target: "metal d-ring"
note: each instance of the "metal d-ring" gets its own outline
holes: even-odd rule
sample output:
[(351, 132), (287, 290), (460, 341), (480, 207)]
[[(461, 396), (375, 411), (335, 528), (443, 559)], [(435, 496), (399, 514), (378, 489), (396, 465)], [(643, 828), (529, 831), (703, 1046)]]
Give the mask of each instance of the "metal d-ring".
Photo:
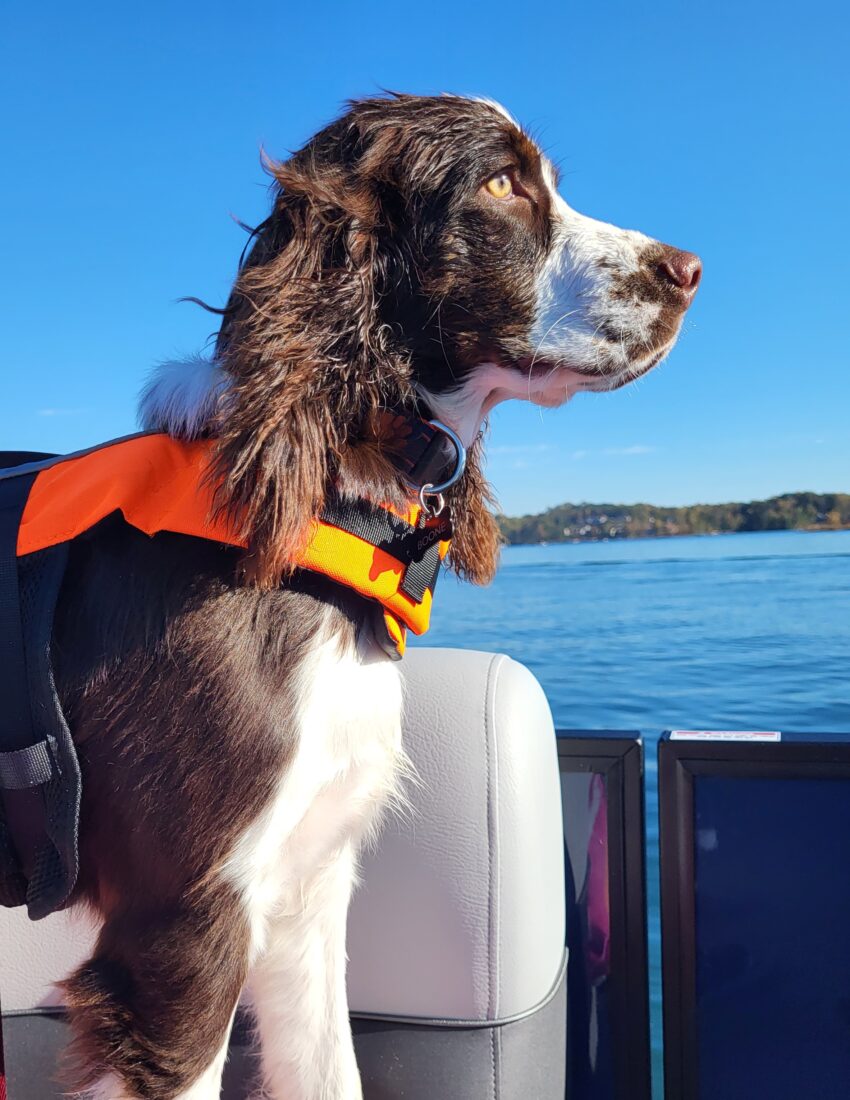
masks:
[[(435, 488), (431, 483), (427, 483), (419, 489), (419, 502), (424, 514), (429, 517), (435, 517), (440, 515), (443, 511), (445, 507), (445, 499), (442, 493), (434, 492)], [(426, 501), (426, 497), (436, 497), (436, 507), (431, 503)]]
[(456, 453), (456, 464), (453, 473), (444, 482), (423, 486), (423, 492), (426, 488), (430, 495), (439, 495), (444, 493), (460, 479), (464, 472), (467, 458), (466, 449), (457, 434), (450, 428), (438, 420), (430, 420), (426, 422), (432, 427), (446, 436), (454, 446)]

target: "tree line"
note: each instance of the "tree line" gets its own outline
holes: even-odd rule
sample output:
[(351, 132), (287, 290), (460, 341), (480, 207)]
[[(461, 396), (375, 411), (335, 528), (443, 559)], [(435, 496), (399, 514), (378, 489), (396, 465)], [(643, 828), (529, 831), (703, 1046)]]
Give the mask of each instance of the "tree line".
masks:
[(648, 504), (562, 504), (539, 514), (516, 517), (499, 517), (499, 524), (505, 541), (510, 544), (637, 538), (770, 530), (834, 530), (850, 528), (850, 494), (801, 492), (781, 495), (764, 500), (713, 505), (699, 504), (675, 508), (661, 507)]

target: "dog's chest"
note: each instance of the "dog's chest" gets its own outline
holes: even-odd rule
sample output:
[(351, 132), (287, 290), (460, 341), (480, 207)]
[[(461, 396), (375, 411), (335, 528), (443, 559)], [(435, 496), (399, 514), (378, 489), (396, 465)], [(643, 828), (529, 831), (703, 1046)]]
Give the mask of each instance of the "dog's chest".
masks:
[(297, 904), (315, 872), (375, 824), (380, 809), (394, 793), (401, 760), (401, 684), (397, 665), (370, 647), (340, 654), (335, 638), (319, 643), (298, 671), (300, 704), (295, 720), (298, 727), (297, 747), (266, 810), (240, 837), (225, 868), (225, 875), (240, 889), (247, 903), (258, 946), (262, 941), (264, 924), (276, 911), (288, 911)]

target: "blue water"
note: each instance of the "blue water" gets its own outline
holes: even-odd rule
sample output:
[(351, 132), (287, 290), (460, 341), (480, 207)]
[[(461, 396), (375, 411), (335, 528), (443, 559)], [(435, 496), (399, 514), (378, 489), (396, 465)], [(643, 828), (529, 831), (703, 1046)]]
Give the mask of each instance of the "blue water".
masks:
[(647, 859), (650, 917), (650, 995), (653, 1025), (653, 1061), (656, 1089), (660, 1080), (660, 954), (658, 906), (656, 739), (665, 728), (728, 728), (850, 732), (850, 532), (771, 532), (701, 537), (506, 548), (494, 585), (483, 590), (442, 577), (427, 644), (501, 651), (528, 665), (545, 687), (557, 727), (639, 729), (646, 739)]

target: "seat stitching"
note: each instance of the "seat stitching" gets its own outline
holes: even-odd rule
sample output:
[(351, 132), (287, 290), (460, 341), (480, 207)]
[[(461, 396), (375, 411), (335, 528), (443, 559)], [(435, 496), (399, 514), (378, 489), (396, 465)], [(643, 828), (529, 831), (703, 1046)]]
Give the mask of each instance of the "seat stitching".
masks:
[(487, 962), (487, 1009), (489, 1017), (493, 1019), (498, 1015), (494, 998), (494, 931), (497, 927), (495, 908), (496, 902), (494, 886), (495, 870), (494, 847), (494, 812), (493, 781), (490, 751), (491, 732), (490, 713), (490, 702), (495, 670), (501, 661), (501, 655), (493, 655), (488, 667), (483, 700), (483, 725), (485, 745), (485, 773), (487, 804), (486, 809), (488, 852), (488, 899)]

